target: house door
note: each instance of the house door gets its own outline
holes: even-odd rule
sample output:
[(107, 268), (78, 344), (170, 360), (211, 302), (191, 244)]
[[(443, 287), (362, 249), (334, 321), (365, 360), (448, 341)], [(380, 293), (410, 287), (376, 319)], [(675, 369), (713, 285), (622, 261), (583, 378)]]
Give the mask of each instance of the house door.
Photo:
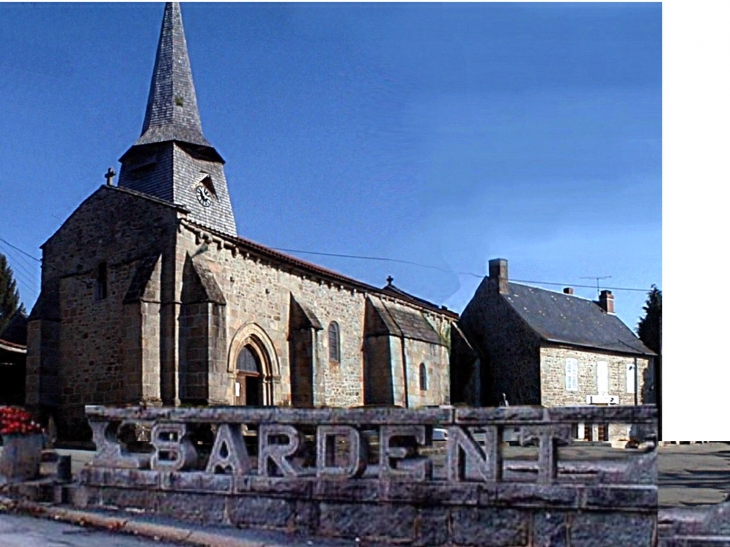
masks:
[(234, 404), (244, 406), (260, 406), (262, 403), (262, 381), (261, 364), (257, 354), (253, 348), (247, 345), (241, 351), (237, 359), (237, 367), (234, 388)]

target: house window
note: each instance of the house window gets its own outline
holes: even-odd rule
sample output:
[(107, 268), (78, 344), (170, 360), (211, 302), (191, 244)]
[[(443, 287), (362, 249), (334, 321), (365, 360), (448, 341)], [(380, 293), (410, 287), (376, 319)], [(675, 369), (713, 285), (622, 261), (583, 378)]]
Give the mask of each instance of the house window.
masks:
[(427, 369), (425, 363), (421, 363), (419, 367), (419, 384), (420, 390), (425, 391), (428, 389), (428, 384)]
[(107, 286), (108, 280), (107, 263), (103, 262), (98, 265), (96, 274), (95, 295), (96, 300), (104, 300), (107, 296)]
[(635, 385), (635, 379), (636, 369), (634, 364), (627, 364), (626, 367), (626, 392), (634, 394), (636, 390)]
[(568, 358), (566, 361), (565, 378), (566, 376), (566, 391), (578, 391), (578, 363), (577, 359), (572, 358)]
[(333, 321), (330, 324), (328, 329), (329, 349), (329, 360), (333, 362), (340, 362), (340, 336), (339, 327), (337, 323)]

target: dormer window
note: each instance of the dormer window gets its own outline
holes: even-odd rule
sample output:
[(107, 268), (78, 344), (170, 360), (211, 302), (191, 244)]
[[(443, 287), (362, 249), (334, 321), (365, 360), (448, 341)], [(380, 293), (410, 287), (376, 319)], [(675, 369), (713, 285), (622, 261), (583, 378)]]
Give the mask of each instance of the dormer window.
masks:
[(108, 268), (106, 262), (102, 262), (97, 266), (96, 277), (95, 292), (95, 296), (96, 300), (101, 300), (106, 299), (107, 295), (108, 275)]

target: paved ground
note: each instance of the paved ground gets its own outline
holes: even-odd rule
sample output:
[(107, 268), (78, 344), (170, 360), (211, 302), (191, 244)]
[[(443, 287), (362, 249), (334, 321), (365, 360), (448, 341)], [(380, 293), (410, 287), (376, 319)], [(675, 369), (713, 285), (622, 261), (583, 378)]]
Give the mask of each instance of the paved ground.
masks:
[(730, 443), (724, 442), (688, 445), (670, 445), (659, 448), (658, 466), (659, 476), (659, 508), (695, 506), (713, 504), (723, 501), (730, 492)]
[(93, 527), (83, 527), (52, 520), (40, 519), (31, 516), (7, 514), (0, 513), (0, 547), (97, 547), (101, 545), (105, 547), (144, 547), (148, 546), (165, 547), (175, 547), (182, 544), (168, 543), (121, 534)]

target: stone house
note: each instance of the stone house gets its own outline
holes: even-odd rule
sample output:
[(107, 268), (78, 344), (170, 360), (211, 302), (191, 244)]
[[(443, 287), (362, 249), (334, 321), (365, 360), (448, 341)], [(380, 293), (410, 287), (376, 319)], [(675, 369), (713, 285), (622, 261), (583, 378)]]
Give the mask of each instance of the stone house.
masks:
[[(458, 325), (479, 357), (480, 366), (473, 373), (478, 379), (480, 402), (485, 405), (499, 405), (506, 398), (509, 404), (555, 406), (598, 405), (634, 405), (654, 403), (653, 354), (614, 313), (614, 297), (610, 291), (602, 291), (597, 303), (574, 295), (572, 289), (565, 289), (562, 294), (509, 281), (507, 259), (489, 260), (489, 276), (484, 279), (461, 315)], [(574, 432), (577, 438), (589, 440), (607, 440), (625, 436), (630, 433), (612, 424), (610, 432), (599, 424), (583, 424)], [(454, 385), (454, 393), (459, 393), (459, 385)]]
[(41, 294), (29, 317), (26, 404), (44, 418), (54, 417), (60, 439), (81, 439), (90, 437), (83, 405), (290, 405), (306, 407), (388, 404), (410, 407), (449, 403), (449, 354), (451, 327), (459, 315), (405, 293), (390, 282), (380, 289), (237, 236), (222, 157), (203, 135), (178, 3), (166, 4), (150, 92), (141, 136), (122, 157), (118, 186), (112, 185), (114, 171), (107, 172), (107, 183), (90, 195), (43, 245)]

